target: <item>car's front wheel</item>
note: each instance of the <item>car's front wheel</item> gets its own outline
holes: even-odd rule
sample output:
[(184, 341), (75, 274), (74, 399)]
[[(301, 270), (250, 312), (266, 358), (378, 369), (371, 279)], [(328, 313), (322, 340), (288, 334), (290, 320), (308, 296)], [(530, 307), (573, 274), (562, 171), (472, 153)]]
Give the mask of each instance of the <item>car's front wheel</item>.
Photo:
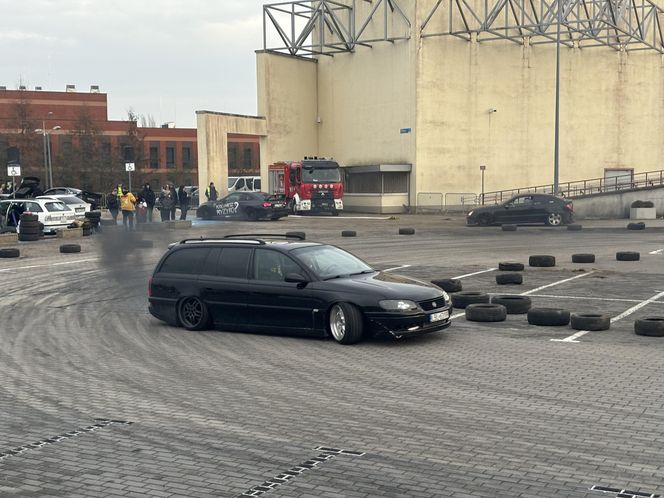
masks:
[(562, 224), (562, 215), (558, 213), (549, 213), (546, 220), (546, 224), (549, 226), (558, 226)]
[(180, 324), (187, 330), (202, 330), (208, 327), (210, 319), (209, 313), (207, 307), (200, 298), (194, 296), (184, 298), (178, 303), (177, 310), (177, 317)]
[(355, 306), (349, 303), (337, 303), (330, 308), (329, 319), (329, 329), (331, 334), (336, 341), (341, 344), (353, 344), (359, 342), (363, 336), (363, 319), (361, 311)]

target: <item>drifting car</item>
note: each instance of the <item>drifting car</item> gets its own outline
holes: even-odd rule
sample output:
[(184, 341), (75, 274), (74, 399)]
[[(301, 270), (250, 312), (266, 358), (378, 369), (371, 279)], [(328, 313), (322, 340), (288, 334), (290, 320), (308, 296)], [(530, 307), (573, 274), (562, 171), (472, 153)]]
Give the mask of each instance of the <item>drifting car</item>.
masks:
[(550, 226), (573, 223), (573, 205), (572, 201), (556, 196), (545, 194), (528, 193), (516, 196), (501, 204), (478, 207), (469, 212), (467, 216), (467, 224), (485, 226), (507, 224), (524, 224), (543, 223)]
[(305, 241), (300, 237), (272, 235), (234, 235), (219, 239), (187, 239), (171, 245), (156, 266), (148, 287), (150, 313), (162, 321), (191, 330), (201, 330), (211, 327), (227, 330), (301, 335), (332, 338), (342, 344), (356, 343), (368, 335), (384, 335), (399, 338), (441, 331), (450, 325), (451, 302), (449, 296), (437, 286), (408, 277), (377, 271), (352, 254), (335, 246)]
[(264, 219), (277, 220), (288, 215), (289, 211), (286, 203), (283, 198), (262, 192), (234, 192), (219, 200), (206, 202), (200, 205), (196, 212), (197, 217), (207, 220), (214, 219), (227, 219), (254, 220)]
[(91, 211), (91, 204), (87, 203), (80, 198), (73, 195), (46, 195), (35, 198), (38, 199), (44, 199), (59, 200), (63, 202), (71, 209), (75, 212), (76, 216), (81, 217), (85, 216), (85, 213)]

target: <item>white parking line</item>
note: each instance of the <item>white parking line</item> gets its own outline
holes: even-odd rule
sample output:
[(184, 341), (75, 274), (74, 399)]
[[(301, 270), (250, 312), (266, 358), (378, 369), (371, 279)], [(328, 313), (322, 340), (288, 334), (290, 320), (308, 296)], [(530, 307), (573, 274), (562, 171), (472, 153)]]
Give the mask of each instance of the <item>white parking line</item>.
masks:
[(383, 270), (381, 270), (387, 272), (396, 270), (410, 267), (413, 265), (401, 265), (401, 266), (390, 268)]
[(649, 254), (654, 255), (658, 254), (662, 254), (664, 253), (664, 249), (660, 249), (650, 252), (649, 253)]
[(89, 258), (87, 259), (81, 259), (73, 261), (62, 262), (58, 263), (46, 264), (25, 266), (21, 267), (12, 268), (0, 269), (0, 272), (7, 272), (19, 270), (36, 268), (63, 265), (68, 265), (81, 263), (85, 262), (96, 261), (99, 259), (97, 258)]
[[(638, 303), (642, 302), (642, 300), (638, 299), (612, 298), (591, 297), (581, 296), (557, 295), (539, 294), (533, 297), (539, 297), (556, 299), (573, 300), (590, 300), (610, 302)], [(664, 304), (664, 301), (654, 301), (654, 303), (660, 304)]]
[(472, 273), (467, 274), (454, 277), (452, 278), (457, 279), (461, 279), (467, 277), (485, 273), (490, 272), (497, 270), (497, 268), (489, 268), (489, 269)]
[(588, 276), (596, 272), (591, 270), (591, 272), (585, 273), (579, 275), (558, 281), (524, 292), (519, 295), (524, 296), (533, 294), (541, 290), (555, 286), (574, 280)]
[[(610, 320), (612, 324), (628, 316), (647, 305), (652, 303), (656, 301), (660, 298), (664, 296), (664, 292), (659, 292), (659, 293), (648, 299), (628, 309), (622, 313), (614, 317)], [(556, 342), (567, 342), (578, 343), (581, 342), (576, 340), (589, 332), (582, 330), (566, 338), (562, 339), (551, 339), (551, 341)]]

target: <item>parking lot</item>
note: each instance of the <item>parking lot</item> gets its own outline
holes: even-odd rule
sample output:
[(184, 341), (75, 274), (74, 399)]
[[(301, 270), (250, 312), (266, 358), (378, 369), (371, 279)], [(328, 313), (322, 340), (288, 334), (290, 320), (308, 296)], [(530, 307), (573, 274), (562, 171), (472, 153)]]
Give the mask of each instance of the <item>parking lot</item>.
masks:
[[(627, 220), (584, 222), (583, 231), (523, 226), (513, 233), (496, 228), (464, 227), (462, 219), (431, 214), (390, 217), (287, 218), (276, 222), (200, 222), (188, 230), (165, 230), (140, 234), (155, 241), (153, 248), (138, 248), (119, 230), (80, 239), (81, 254), (59, 254), (57, 239), (20, 244), (20, 259), (0, 259), (2, 323), (0, 327), (0, 496), (160, 496), (201, 497), (214, 496), (335, 497), (530, 496), (608, 497), (626, 488), (635, 496), (664, 495), (664, 339), (634, 335), (634, 319), (664, 314), (664, 222), (657, 220), (642, 231), (626, 231)], [(607, 313), (613, 317), (610, 330), (585, 333), (566, 327), (530, 326), (524, 315), (509, 315), (505, 323), (466, 322), (461, 309), (454, 312), (452, 326), (444, 332), (405, 340), (369, 340), (353, 346), (340, 346), (335, 341), (213, 331), (191, 332), (162, 324), (147, 313), (147, 281), (168, 243), (184, 238), (239, 233), (281, 233), (292, 230), (305, 231), (308, 239), (340, 245), (379, 269), (424, 279), (459, 278), (465, 290), (530, 296), (534, 306), (564, 308), (572, 312)], [(522, 285), (498, 286), (495, 279), (499, 261), (525, 262)], [(551, 268), (528, 268), (529, 255), (555, 255), (558, 264)], [(594, 253), (595, 264), (571, 263), (573, 253)], [(640, 261), (616, 261), (616, 251), (639, 251)], [(400, 227), (414, 227), (415, 235), (397, 235)], [(341, 230), (356, 230), (357, 238), (341, 237)]]

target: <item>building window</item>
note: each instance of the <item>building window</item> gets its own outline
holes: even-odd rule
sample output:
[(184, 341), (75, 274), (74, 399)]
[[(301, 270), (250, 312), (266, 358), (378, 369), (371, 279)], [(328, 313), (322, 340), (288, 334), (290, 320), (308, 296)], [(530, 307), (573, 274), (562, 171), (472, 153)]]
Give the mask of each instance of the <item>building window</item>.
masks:
[(243, 162), (243, 167), (247, 168), (251, 168), (252, 164), (252, 151), (251, 147), (245, 147), (244, 149)]
[(228, 146), (228, 158), (229, 170), (233, 171), (239, 168), (238, 159), (238, 152), (237, 145), (229, 143)]
[(150, 168), (156, 169), (159, 168), (159, 146), (157, 145), (150, 145), (149, 152), (149, 162)]
[(381, 174), (377, 172), (373, 173), (348, 174), (346, 178), (346, 184), (345, 189), (347, 193), (381, 193)]
[(175, 147), (171, 146), (167, 146), (166, 149), (166, 167), (169, 168), (174, 168), (175, 166)]
[(383, 193), (391, 193), (408, 194), (408, 187), (409, 173), (405, 172), (387, 172), (383, 174)]
[(185, 144), (182, 148), (182, 164), (183, 168), (190, 168), (191, 166), (191, 145), (189, 144)]

